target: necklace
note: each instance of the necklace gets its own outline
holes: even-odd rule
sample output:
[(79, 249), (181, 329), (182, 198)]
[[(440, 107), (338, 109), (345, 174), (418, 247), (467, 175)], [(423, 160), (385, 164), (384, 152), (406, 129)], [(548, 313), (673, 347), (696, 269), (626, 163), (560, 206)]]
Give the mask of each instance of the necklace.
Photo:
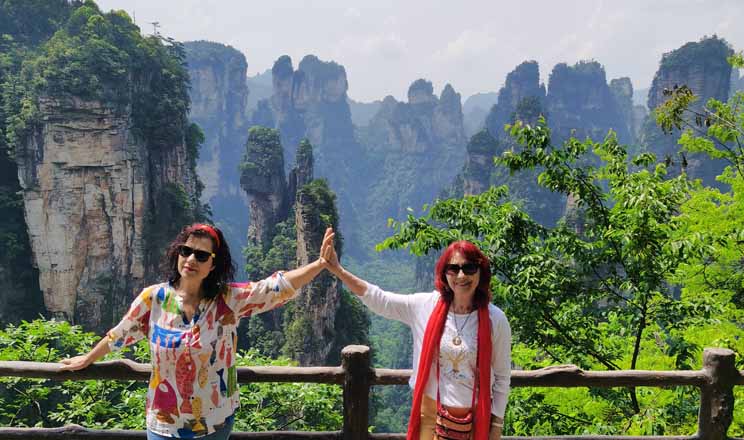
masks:
[(472, 313), (469, 313), (466, 318), (461, 328), (460, 325), (459, 327), (457, 320), (456, 313), (455, 315), (453, 311), (453, 317), (455, 325), (456, 331), (456, 335), (452, 340), (453, 345), (458, 346), (462, 345), (461, 331), (463, 330), (467, 323)]

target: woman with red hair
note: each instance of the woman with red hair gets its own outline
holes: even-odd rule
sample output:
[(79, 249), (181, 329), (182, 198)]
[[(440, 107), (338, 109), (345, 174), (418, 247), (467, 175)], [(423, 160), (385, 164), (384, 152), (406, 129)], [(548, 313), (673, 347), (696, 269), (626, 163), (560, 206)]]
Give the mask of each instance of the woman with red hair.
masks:
[(322, 244), (321, 255), (327, 269), (334, 274), (375, 313), (410, 326), (413, 338), (413, 373), (409, 383), (413, 390), (413, 403), (408, 425), (407, 440), (429, 440), (436, 438), (495, 440), (500, 439), (509, 388), (511, 365), (511, 330), (503, 310), (490, 303), (490, 284), (491, 274), (489, 260), (472, 242), (456, 241), (448, 246), (437, 261), (435, 268), (435, 291), (405, 295), (387, 292), (355, 276), (340, 265), (331, 240)]

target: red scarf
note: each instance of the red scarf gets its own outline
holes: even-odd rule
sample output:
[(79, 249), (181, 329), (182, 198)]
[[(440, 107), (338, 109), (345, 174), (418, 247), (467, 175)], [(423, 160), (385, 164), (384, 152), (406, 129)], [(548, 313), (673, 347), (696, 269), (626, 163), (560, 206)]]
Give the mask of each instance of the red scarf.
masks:
[[(413, 402), (408, 427), (407, 440), (419, 440), (420, 422), (421, 409), (425, 388), (429, 378), (430, 370), (434, 356), (439, 354), (439, 347), (450, 305), (440, 299), (434, 309), (428, 321), (423, 340), (421, 353), (413, 396)], [(488, 306), (478, 308), (477, 360), (477, 370), (479, 387), (476, 401), (474, 417), (474, 431), (473, 440), (487, 440), (489, 436), (491, 400), (490, 390), (491, 362), (492, 345), (491, 340), (491, 325)]]

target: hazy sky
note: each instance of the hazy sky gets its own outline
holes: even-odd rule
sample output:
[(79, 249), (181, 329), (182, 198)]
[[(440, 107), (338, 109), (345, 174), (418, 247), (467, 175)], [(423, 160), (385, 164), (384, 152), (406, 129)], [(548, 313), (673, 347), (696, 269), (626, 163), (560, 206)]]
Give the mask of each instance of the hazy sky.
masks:
[(409, 84), (419, 77), (432, 80), (436, 94), (449, 82), (465, 98), (477, 92), (497, 91), (503, 84), (507, 73), (524, 60), (533, 59), (540, 63), (542, 81), (546, 82), (555, 63), (592, 59), (604, 64), (609, 79), (624, 76), (630, 76), (635, 88), (649, 87), (662, 54), (703, 36), (716, 34), (724, 38), (738, 51), (744, 50), (744, 0), (510, 0), (455, 1), (427, 0), (328, 0), (324, 1), (172, 0), (97, 0), (102, 10), (125, 9), (145, 33), (152, 33), (150, 22), (159, 21), (161, 34), (183, 41), (203, 39), (228, 44), (243, 52), (247, 59), (249, 76), (266, 71), (280, 55), (290, 55), (296, 68), (304, 54), (314, 54), (323, 60), (333, 60), (345, 66), (349, 83), (349, 96), (359, 101), (372, 101), (390, 94), (404, 100)]

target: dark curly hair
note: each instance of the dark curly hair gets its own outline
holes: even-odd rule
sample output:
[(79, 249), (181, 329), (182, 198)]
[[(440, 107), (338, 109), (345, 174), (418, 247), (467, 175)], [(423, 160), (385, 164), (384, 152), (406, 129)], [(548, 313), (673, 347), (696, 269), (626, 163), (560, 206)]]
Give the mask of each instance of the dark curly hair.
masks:
[(435, 287), (440, 293), (444, 301), (450, 305), (453, 300), (454, 294), (447, 281), (445, 268), (455, 253), (460, 253), (468, 262), (472, 262), (478, 264), (480, 271), (480, 279), (474, 295), (473, 302), (476, 308), (487, 306), (491, 300), (490, 282), (491, 278), (490, 262), (488, 258), (474, 243), (464, 240), (454, 242), (447, 247), (438, 260), (435, 266)]
[[(225, 241), (221, 230), (211, 225), (193, 224), (183, 228), (169, 246), (164, 257), (161, 269), (163, 274), (171, 284), (177, 283), (181, 276), (178, 271), (179, 246), (183, 244), (192, 236), (209, 238), (212, 243), (213, 251), (217, 256), (213, 259), (214, 268), (202, 282), (202, 287), (205, 299), (212, 299), (224, 291), (229, 283), (234, 281), (235, 269), (228, 245)], [(218, 240), (208, 232), (210, 227), (216, 233)]]

